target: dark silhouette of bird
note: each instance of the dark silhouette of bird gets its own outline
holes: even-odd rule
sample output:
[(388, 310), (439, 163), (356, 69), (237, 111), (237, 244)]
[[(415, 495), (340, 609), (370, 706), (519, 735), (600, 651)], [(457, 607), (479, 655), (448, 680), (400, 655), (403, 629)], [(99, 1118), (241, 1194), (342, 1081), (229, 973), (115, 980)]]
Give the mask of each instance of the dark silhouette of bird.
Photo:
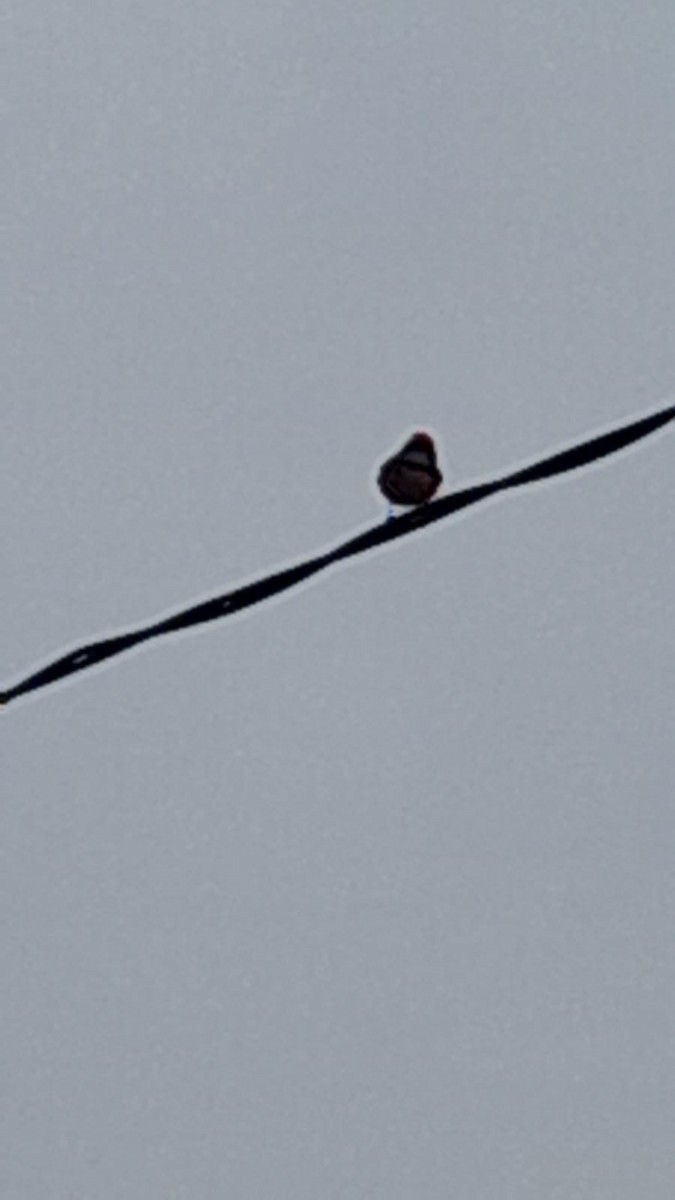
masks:
[(410, 438), (398, 452), (384, 462), (380, 469), (377, 482), (381, 491), (390, 504), (402, 506), (415, 506), (428, 502), (441, 484), (443, 477), (437, 463), (435, 445), (429, 434), (419, 431)]

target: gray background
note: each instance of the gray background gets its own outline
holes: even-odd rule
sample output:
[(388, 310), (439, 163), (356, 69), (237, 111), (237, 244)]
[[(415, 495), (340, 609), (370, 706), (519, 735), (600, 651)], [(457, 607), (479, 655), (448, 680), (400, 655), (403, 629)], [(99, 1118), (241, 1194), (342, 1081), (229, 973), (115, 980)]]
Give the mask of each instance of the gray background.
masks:
[[(493, 503), (366, 558), (245, 617), (162, 643), (11, 707), (2, 718), (2, 1200), (305, 1200), (371, 1197), (386, 1200), (671, 1200), (675, 1186), (673, 587), (673, 432), (591, 471)], [(671, 0), (356, 2), (352, 0), (144, 0), (11, 0), (4, 21), (9, 135), (0, 483), (3, 514), (0, 658), (4, 686), (66, 647), (149, 619), (308, 554), (381, 518), (372, 482), (376, 462), (417, 425), (437, 432), (450, 487), (505, 470), (668, 402), (675, 377), (675, 17)]]

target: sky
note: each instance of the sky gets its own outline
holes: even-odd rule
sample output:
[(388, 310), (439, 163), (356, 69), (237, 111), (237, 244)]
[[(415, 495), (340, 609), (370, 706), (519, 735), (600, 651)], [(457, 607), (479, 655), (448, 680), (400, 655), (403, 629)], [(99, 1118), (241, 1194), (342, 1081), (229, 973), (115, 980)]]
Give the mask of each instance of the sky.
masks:
[[(366, 556), (243, 616), (157, 643), (10, 706), (0, 722), (3, 807), (0, 848), (2, 1200), (410, 1200), (671, 1200), (675, 1165), (673, 695), (673, 436), (668, 429), (598, 467), (489, 502)], [(146, 622), (316, 552), (385, 518), (374, 483), (378, 463), (418, 427), (435, 433), (448, 489), (522, 465), (671, 402), (675, 392), (675, 19), (670, 0), (357, 2), (125, 0), (9, 0), (5, 23), (7, 156), (2, 355), (0, 684), (4, 687), (70, 647)]]

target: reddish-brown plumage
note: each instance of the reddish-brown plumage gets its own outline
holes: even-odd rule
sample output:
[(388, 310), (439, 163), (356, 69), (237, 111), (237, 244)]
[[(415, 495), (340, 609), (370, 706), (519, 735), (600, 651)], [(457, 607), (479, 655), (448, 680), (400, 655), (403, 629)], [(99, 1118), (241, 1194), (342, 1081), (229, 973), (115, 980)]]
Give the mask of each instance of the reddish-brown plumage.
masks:
[(421, 431), (414, 434), (399, 451), (383, 463), (378, 476), (378, 486), (387, 500), (394, 505), (405, 506), (413, 506), (425, 503), (433, 496), (442, 481), (442, 475), (436, 460), (436, 452), (433, 440), (427, 433)]

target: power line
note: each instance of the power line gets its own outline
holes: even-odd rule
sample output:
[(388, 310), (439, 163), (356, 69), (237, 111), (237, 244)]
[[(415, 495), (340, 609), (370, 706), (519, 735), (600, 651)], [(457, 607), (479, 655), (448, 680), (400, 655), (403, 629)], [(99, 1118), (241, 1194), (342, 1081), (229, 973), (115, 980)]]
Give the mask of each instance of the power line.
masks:
[(0, 693), (0, 705), (63, 680), (85, 669), (90, 668), (145, 642), (240, 612), (294, 587), (323, 570), (371, 549), (412, 533), (502, 492), (539, 482), (582, 468), (627, 448), (675, 419), (675, 404), (655, 413), (569, 448), (495, 480), (477, 484), (417, 507), (393, 520), (378, 525), (340, 544), (333, 549), (219, 596), (202, 602), (144, 627), (82, 646), (58, 658)]

